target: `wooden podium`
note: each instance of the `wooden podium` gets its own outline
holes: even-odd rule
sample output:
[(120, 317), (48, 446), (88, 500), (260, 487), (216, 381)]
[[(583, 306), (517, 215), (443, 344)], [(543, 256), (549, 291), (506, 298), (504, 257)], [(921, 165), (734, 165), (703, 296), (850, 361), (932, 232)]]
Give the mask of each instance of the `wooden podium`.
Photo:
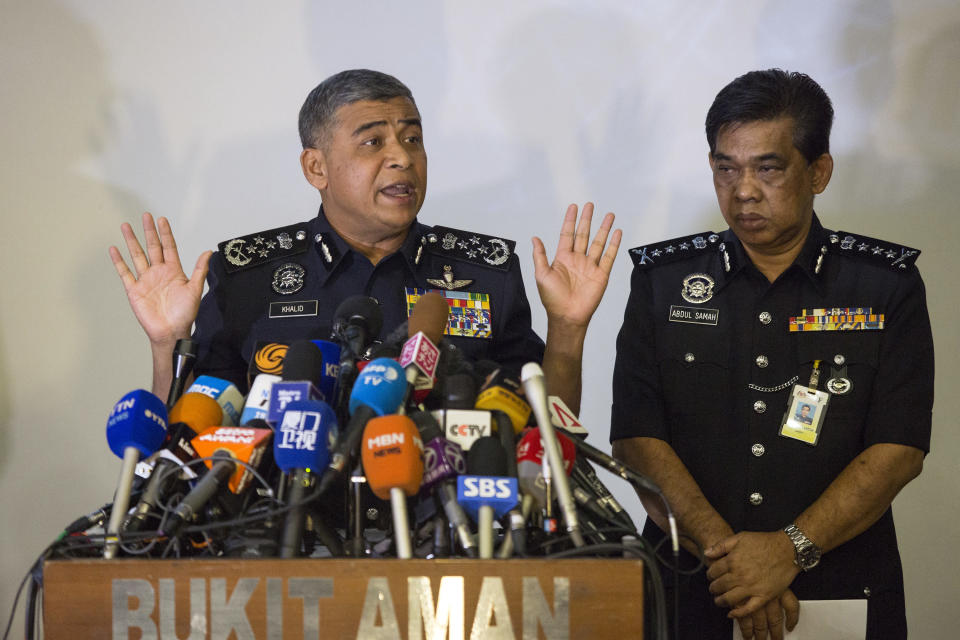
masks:
[(200, 560), (57, 560), (44, 564), (44, 635), (51, 640), (87, 638), (182, 640), (189, 638), (290, 640), (328, 638), (420, 639), (515, 638), (520, 639), (643, 638), (643, 566), (640, 561), (625, 559), (510, 560), (278, 559), (224, 559)]

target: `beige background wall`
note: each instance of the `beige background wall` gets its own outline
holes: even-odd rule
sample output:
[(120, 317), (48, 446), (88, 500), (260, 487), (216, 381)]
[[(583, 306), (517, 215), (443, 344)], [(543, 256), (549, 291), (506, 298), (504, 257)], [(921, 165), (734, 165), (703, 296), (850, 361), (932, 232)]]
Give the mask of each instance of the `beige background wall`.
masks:
[[(960, 443), (955, 427), (960, 401), (953, 385), (958, 373), (957, 289), (960, 182), (960, 6), (955, 1), (729, 2), (502, 2), (119, 2), (84, 0), (3, 1), (0, 5), (0, 248), (0, 621), (5, 621), (16, 587), (33, 559), (71, 519), (110, 500), (120, 463), (105, 446), (104, 424), (112, 404), (131, 388), (149, 385), (149, 353), (106, 254), (122, 221), (135, 222), (144, 209), (172, 218), (186, 263), (222, 239), (312, 217), (319, 200), (300, 177), (295, 119), (304, 95), (321, 79), (342, 68), (368, 66), (396, 74), (411, 86), (421, 107), (430, 159), (430, 191), (421, 219), (517, 239), (530, 293), (535, 292), (528, 238), (541, 234), (552, 247), (565, 204), (594, 198), (601, 209), (617, 211), (627, 246), (722, 226), (711, 187), (701, 123), (712, 97), (727, 81), (749, 69), (775, 66), (806, 71), (822, 83), (836, 104), (835, 177), (817, 207), (826, 225), (923, 248), (919, 264), (926, 280), (938, 356), (933, 449), (923, 474), (899, 496), (895, 508), (906, 570), (909, 622), (917, 638), (950, 638), (960, 565), (955, 549), (960, 523), (956, 464)], [(630, 262), (623, 253), (589, 336), (583, 417), (605, 448), (615, 339), (628, 289)], [(644, 518), (636, 500), (610, 479), (638, 520)], [(534, 298), (536, 328), (544, 330), (544, 316)]]

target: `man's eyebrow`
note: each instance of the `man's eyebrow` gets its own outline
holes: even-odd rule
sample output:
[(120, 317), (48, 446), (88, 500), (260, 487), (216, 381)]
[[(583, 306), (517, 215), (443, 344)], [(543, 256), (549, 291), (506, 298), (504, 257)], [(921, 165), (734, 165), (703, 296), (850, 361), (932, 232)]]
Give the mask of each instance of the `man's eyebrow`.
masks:
[[(752, 158), (751, 161), (761, 162), (774, 160), (783, 161), (786, 159), (781, 154), (774, 152), (770, 152)], [(723, 153), (714, 153), (713, 156), (714, 160), (719, 161), (733, 161), (733, 158)]]
[[(360, 135), (366, 131), (375, 127), (384, 126), (389, 123), (385, 120), (378, 120), (364, 123), (359, 126), (353, 131), (352, 136), (356, 136)], [(397, 123), (404, 125), (422, 127), (420, 118), (408, 118), (406, 119), (400, 119)]]

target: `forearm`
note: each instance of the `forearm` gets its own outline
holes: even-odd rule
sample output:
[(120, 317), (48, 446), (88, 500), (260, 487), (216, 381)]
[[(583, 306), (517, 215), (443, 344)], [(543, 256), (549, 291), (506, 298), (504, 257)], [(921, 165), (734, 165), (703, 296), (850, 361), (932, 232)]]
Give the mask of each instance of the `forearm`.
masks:
[[(706, 548), (734, 533), (732, 529), (708, 501), (692, 476), (669, 444), (656, 438), (632, 438), (613, 442), (613, 455), (653, 480), (663, 491), (676, 519), (679, 530), (692, 538), (702, 547)], [(666, 515), (659, 501), (648, 494), (639, 493), (647, 513), (662, 530), (669, 531)], [(683, 543), (686, 549), (699, 553), (691, 544)]]
[(165, 402), (168, 396), (173, 377), (173, 352), (175, 341), (173, 342), (151, 342), (152, 364), (152, 393)]
[(575, 414), (579, 414), (582, 388), (582, 367), (583, 351), (587, 327), (571, 325), (562, 321), (548, 317), (548, 329), (542, 366), (545, 375), (548, 393), (560, 397)]
[(906, 484), (921, 472), (924, 454), (921, 450), (910, 446), (885, 443), (871, 446), (855, 458), (828, 487), (820, 497), (796, 518), (796, 526), (826, 553), (863, 532), (878, 520), (889, 507), (895, 496)]

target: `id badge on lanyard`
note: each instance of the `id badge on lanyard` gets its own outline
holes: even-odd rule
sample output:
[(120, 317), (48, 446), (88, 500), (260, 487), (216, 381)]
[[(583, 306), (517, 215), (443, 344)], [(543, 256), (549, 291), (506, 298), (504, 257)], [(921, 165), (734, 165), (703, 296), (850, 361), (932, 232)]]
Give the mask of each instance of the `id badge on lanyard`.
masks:
[(781, 436), (801, 441), (812, 446), (816, 445), (825, 417), (829, 400), (829, 394), (823, 391), (817, 391), (820, 373), (820, 360), (815, 360), (808, 386), (796, 384), (791, 391), (780, 430)]

